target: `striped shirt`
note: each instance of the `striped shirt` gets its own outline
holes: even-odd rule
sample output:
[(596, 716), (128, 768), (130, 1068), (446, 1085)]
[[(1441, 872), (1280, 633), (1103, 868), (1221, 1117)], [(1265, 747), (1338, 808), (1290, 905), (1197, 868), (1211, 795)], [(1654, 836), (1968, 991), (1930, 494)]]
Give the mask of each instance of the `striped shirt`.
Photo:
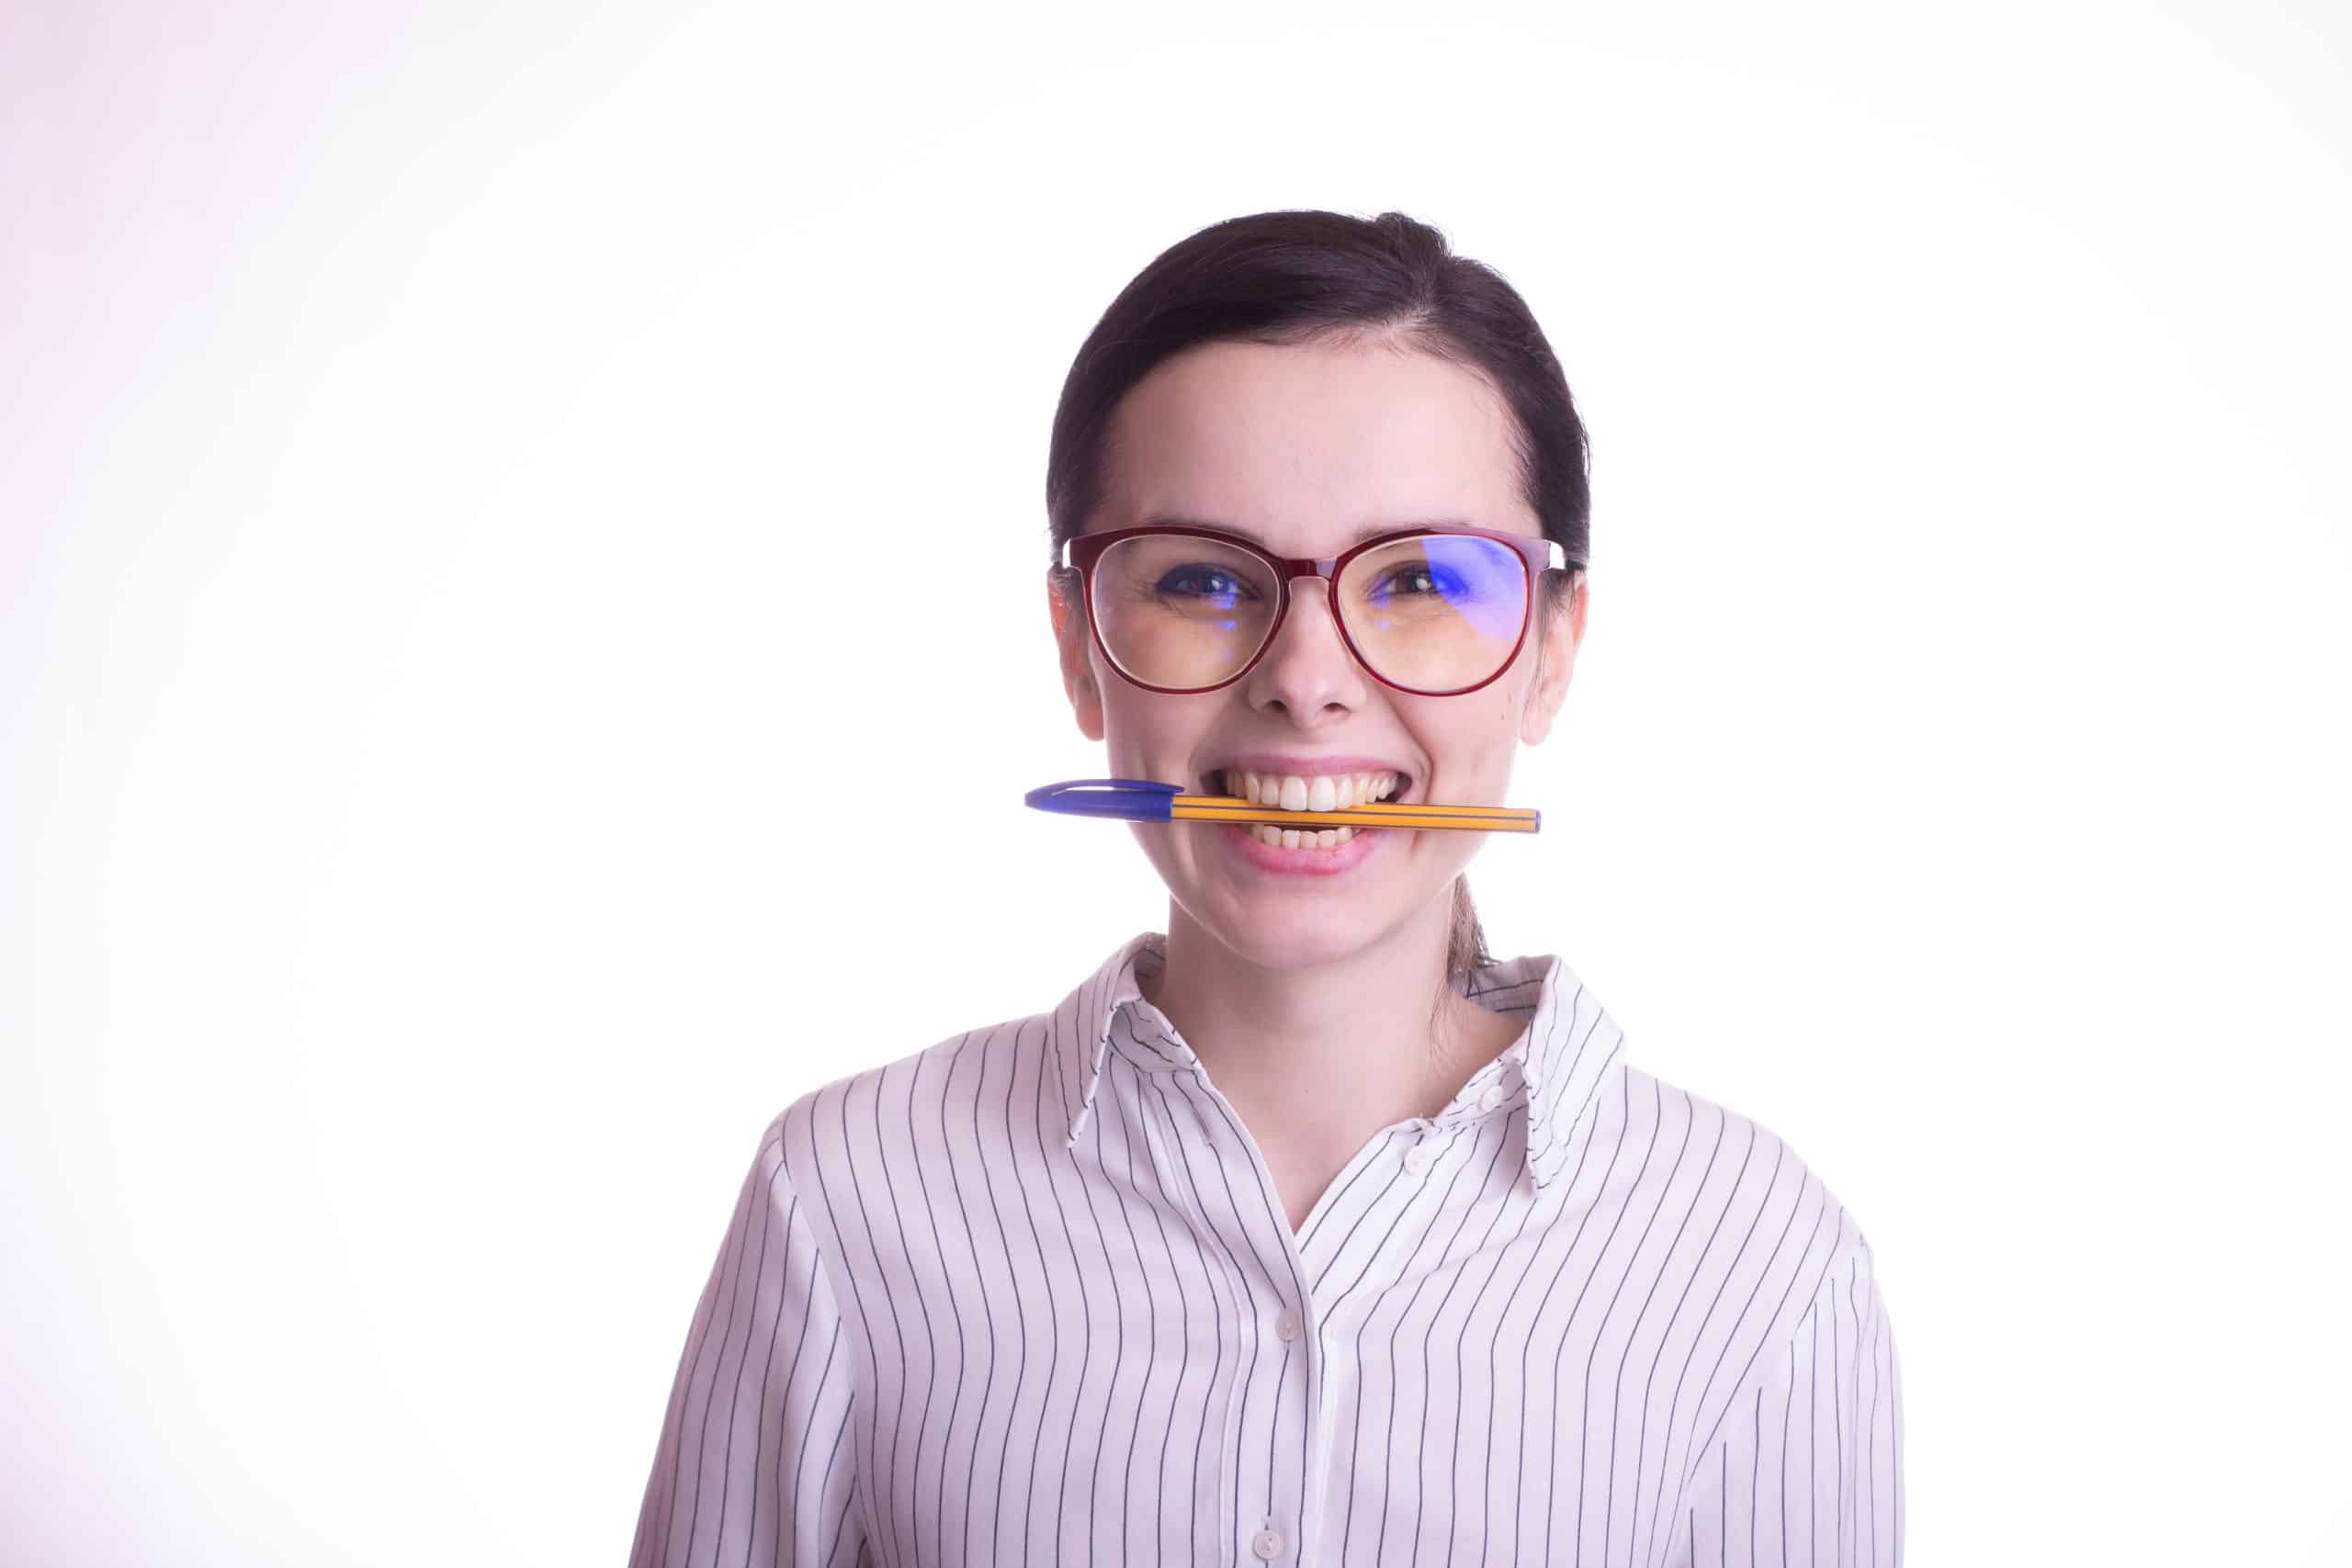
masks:
[(1899, 1564), (1904, 1532), (1899, 1384), (1890, 1328), (1858, 1224), (1784, 1143), (1756, 1124), (1627, 1066), (1622, 1031), (1558, 957), (1523, 956), (1478, 969), (1456, 988), (1528, 1026), (1437, 1115), (1388, 1125), (1359, 1149), (1294, 1235), (1257, 1147), (1182, 1036), (1138, 987), (1165, 964), (1165, 936), (1147, 931), (1125, 943), (1052, 1011), (965, 1033), (808, 1092), (768, 1124), (690, 1325), (639, 1517), (632, 1568), (715, 1564)]

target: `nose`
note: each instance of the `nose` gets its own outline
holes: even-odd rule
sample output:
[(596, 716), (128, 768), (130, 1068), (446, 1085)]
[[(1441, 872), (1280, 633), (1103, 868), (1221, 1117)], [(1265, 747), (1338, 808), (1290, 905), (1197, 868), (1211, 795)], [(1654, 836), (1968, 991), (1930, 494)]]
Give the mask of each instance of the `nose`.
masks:
[(1273, 639), (1250, 677), (1253, 700), (1277, 699), (1295, 716), (1312, 716), (1335, 701), (1349, 705), (1360, 701), (1365, 674), (1343, 639), (1334, 612), (1330, 583), (1325, 579), (1300, 576), (1292, 582), (1290, 604)]

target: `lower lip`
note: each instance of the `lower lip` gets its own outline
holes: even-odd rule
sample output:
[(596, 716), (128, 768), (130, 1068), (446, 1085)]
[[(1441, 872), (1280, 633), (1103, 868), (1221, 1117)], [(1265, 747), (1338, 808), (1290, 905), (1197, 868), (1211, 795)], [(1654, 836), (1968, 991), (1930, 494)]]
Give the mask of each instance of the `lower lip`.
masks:
[(1393, 829), (1360, 829), (1345, 843), (1329, 850), (1304, 847), (1294, 849), (1269, 845), (1254, 835), (1250, 827), (1234, 823), (1219, 824), (1216, 829), (1242, 860), (1270, 873), (1329, 876), (1345, 873), (1361, 863)]

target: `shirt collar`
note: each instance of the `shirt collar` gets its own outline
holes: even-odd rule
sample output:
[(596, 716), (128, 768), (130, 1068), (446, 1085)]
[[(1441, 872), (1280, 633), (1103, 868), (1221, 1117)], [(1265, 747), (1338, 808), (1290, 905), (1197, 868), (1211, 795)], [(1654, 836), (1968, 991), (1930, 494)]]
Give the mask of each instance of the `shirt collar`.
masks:
[[(1440, 1130), (1523, 1107), (1526, 1122), (1525, 1157), (1530, 1176), (1539, 1189), (1556, 1177), (1623, 1050), (1623, 1034), (1573, 971), (1556, 955), (1534, 954), (1498, 961), (1454, 980), (1453, 988), (1492, 1010), (1527, 1014), (1529, 1024), (1511, 1045), (1471, 1077), (1452, 1103), (1429, 1121)], [(1067, 1145), (1074, 1147), (1084, 1130), (1115, 1034), (1126, 1047), (1121, 1052), (1148, 1070), (1200, 1069), (1200, 1063), (1166, 1017), (1143, 996), (1140, 981), (1157, 976), (1165, 962), (1165, 934), (1146, 931), (1125, 942), (1064, 998), (1053, 1015), (1048, 1052), (1069, 1122)]]

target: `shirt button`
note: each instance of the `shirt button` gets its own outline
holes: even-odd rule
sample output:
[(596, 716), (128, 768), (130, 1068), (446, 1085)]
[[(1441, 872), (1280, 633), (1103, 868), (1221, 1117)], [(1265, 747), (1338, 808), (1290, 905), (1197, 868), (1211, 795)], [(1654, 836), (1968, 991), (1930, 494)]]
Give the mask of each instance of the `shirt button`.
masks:
[(1481, 1110), (1490, 1111), (1499, 1105), (1505, 1097), (1505, 1092), (1499, 1082), (1488, 1086), (1482, 1093), (1478, 1102)]
[(1256, 1556), (1261, 1560), (1270, 1562), (1280, 1556), (1283, 1549), (1283, 1537), (1278, 1530), (1268, 1529), (1257, 1533), (1252, 1541), (1252, 1549)]
[(1431, 1163), (1432, 1156), (1428, 1147), (1422, 1145), (1416, 1145), (1406, 1152), (1403, 1160), (1404, 1168), (1408, 1173), (1417, 1177), (1427, 1174)]
[(1275, 1330), (1280, 1340), (1288, 1341), (1295, 1339), (1300, 1332), (1299, 1315), (1293, 1310), (1286, 1309), (1278, 1315), (1275, 1325)]

